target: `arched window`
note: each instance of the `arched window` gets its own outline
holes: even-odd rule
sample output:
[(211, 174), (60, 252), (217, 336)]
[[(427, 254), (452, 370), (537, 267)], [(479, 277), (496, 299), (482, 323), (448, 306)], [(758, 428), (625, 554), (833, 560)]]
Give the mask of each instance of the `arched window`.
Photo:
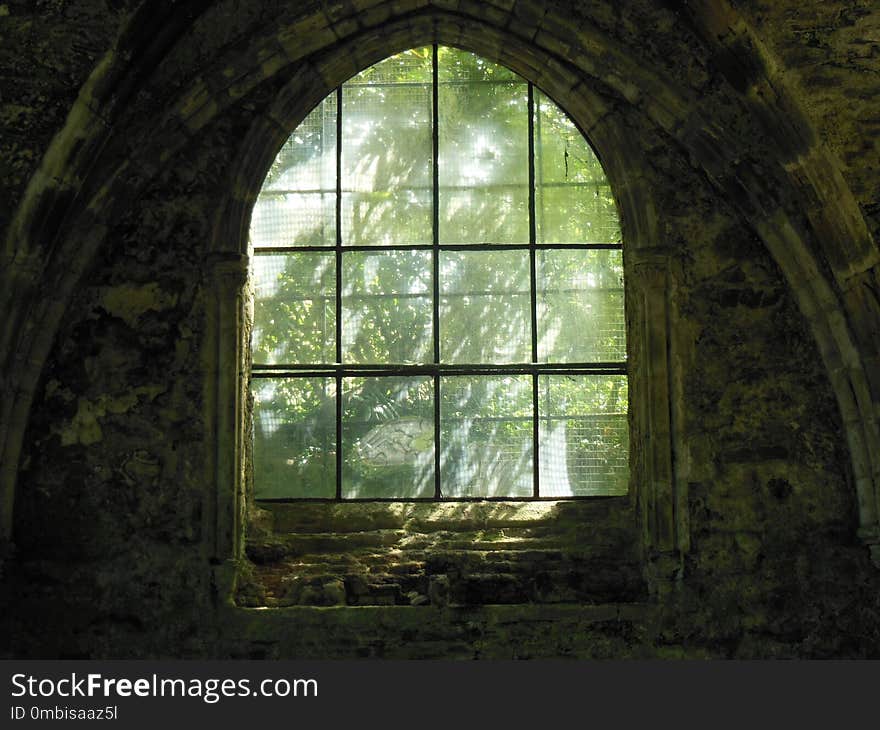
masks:
[(295, 130), (274, 161), (254, 208), (250, 233), (255, 294), (251, 371), (254, 402), (254, 494), (257, 499), (401, 500), (553, 499), (626, 494), (628, 477), (628, 431), (622, 252), (616, 208), (602, 167), (586, 140), (563, 112), (532, 84), (505, 68), (462, 50), (435, 46), (408, 50), (366, 69), (330, 94)]

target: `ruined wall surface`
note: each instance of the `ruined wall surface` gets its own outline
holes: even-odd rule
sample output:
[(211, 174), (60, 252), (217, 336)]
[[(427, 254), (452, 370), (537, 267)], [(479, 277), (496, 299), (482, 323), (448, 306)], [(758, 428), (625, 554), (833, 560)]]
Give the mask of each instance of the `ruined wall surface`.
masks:
[(53, 136), (60, 130), (79, 91), (96, 64), (113, 44), (123, 18), (134, 3), (54, 0), (13, 0), (0, 4), (0, 76), (3, 80), (0, 101), (0, 128), (4, 129), (0, 143), (0, 223), (4, 229), (11, 218), (25, 186), (37, 168)]
[[(222, 133), (179, 159), (130, 205), (129, 211), (110, 228), (99, 258), (71, 302), (54, 351), (46, 367), (28, 436), (16, 513), (16, 561), (10, 572), (21, 585), (7, 595), (23, 613), (47, 655), (118, 654), (118, 647), (131, 646), (135, 654), (167, 651), (176, 644), (181, 654), (204, 652), (201, 638), (188, 650), (188, 637), (202, 635), (201, 619), (212, 596), (209, 567), (202, 551), (205, 483), (200, 352), (204, 322), (202, 259), (209, 234), (207, 214), (213, 197), (204, 179), (226, 163)], [(47, 622), (60, 630), (45, 632)], [(131, 632), (142, 637), (132, 644)]]
[[(658, 584), (646, 567), (635, 504), (604, 501), (550, 505), (534, 511), (385, 509), (287, 505), (253, 516), (236, 596), (240, 607), (229, 606), (206, 547), (213, 529), (211, 453), (215, 437), (205, 420), (206, 366), (216, 355), (207, 336), (211, 241), (247, 131), (278, 95), (280, 78), (251, 83), (195, 133), (183, 134), (165, 112), (180, 93), (204, 77), (212, 95), (225, 72), (233, 84), (251, 37), (263, 34), (279, 3), (180, 3), (196, 20), (118, 115), (101, 166), (119, 177), (92, 214), (101, 243), (68, 302), (36, 389), (19, 466), (12, 549), (0, 577), (0, 657), (679, 657), (880, 656), (880, 579), (856, 533), (858, 501), (837, 401), (811, 331), (784, 276), (753, 227), (686, 149), (618, 88), (648, 86), (657, 71), (717, 103), (700, 110), (728, 124), (739, 119), (726, 105), (733, 97), (696, 36), (677, 20), (675, 3), (498, 3), (480, 7), (520, 10), (524, 26), (547, 9), (599, 29), (609, 48), (631, 48), (633, 77), (598, 89), (613, 118), (646, 161), (640, 175), (656, 206), (658, 246), (668, 254), (676, 478), (682, 487), (690, 541), (677, 582)], [(808, 14), (801, 3), (743, 3), (747, 16), (778, 59), (815, 126), (844, 164), (844, 174), (876, 234), (880, 179), (870, 99), (878, 74), (876, 29), (880, 14), (865, 3), (808, 3), (814, 36), (799, 31)], [(0, 124), (15, 133), (2, 135), (2, 230), (95, 60), (110, 47), (130, 3), (61, 2), (1, 4)], [(383, 3), (325, 4), (329, 16)], [(303, 28), (300, 43), (319, 30)]]
[(761, 39), (779, 60), (787, 82), (796, 88), (806, 110), (820, 135), (841, 161), (847, 181), (860, 203), (876, 239), (880, 226), (880, 134), (880, 112), (876, 100), (880, 94), (880, 72), (877, 67), (880, 56), (880, 23), (875, 4), (867, 0), (858, 2), (800, 3), (747, 2), (737, 3), (746, 18), (759, 32)]

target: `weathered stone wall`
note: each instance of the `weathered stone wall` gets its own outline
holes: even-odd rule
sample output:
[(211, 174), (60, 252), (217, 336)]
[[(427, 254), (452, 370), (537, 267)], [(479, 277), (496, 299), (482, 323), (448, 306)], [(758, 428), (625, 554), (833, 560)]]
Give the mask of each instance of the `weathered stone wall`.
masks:
[(877, 59), (880, 54), (880, 18), (872, 1), (856, 2), (805, 3), (743, 2), (738, 4), (748, 20), (757, 28), (762, 39), (777, 56), (787, 79), (798, 91), (804, 107), (822, 137), (842, 163), (847, 181), (863, 210), (876, 238), (880, 227), (880, 142), (880, 111), (876, 103), (880, 90), (880, 76)]
[(132, 3), (85, 0), (75, 2), (14, 0), (0, 4), (0, 74), (3, 80), (0, 123), (3, 133), (0, 143), (0, 219), (4, 230), (12, 216), (28, 181), (36, 170), (53, 137), (61, 128), (77, 94), (98, 61), (113, 44), (121, 22)]
[[(276, 98), (281, 82), (270, 57), (262, 60), (264, 78), (250, 79), (239, 66), (253, 37), (264, 35), (275, 3), (238, 3), (235, 23), (223, 3), (180, 3), (197, 21), (144, 76), (140, 90), (117, 112), (100, 162), (115, 186), (88, 211), (100, 241), (67, 303), (34, 393), (18, 473), (13, 542), (0, 587), (0, 655), (46, 657), (216, 657), (880, 656), (880, 580), (856, 534), (858, 509), (850, 451), (829, 375), (797, 297), (750, 220), (686, 147), (646, 111), (639, 95), (659, 72), (711, 100), (699, 113), (749, 130), (752, 120), (733, 109), (736, 98), (707, 51), (669, 7), (642, 1), (627, 3), (554, 3), (552, 11), (590, 23), (609, 50), (631, 49), (630, 76), (593, 85), (633, 148), (617, 152), (643, 156), (640, 180), (655, 207), (657, 246), (668, 257), (675, 477), (688, 501), (678, 507), (690, 539), (675, 582), (657, 581), (645, 554), (635, 499), (526, 506), (392, 507), (278, 506), (268, 515), (253, 513), (233, 608), (207, 548), (216, 525), (210, 453), (217, 437), (203, 413), (210, 408), (207, 364), (217, 357), (208, 334), (211, 285), (207, 262), (246, 134)], [(0, 4), (0, 28), (14, 28), (2, 45), (2, 120), (15, 134), (3, 135), (3, 229), (96, 58), (108, 48), (128, 4), (76, 2)], [(834, 86), (803, 65), (796, 50), (810, 39), (791, 40), (793, 4), (748, 8), (754, 25), (776, 53), (813, 121), (845, 164), (843, 172), (867, 218), (875, 217), (879, 182), (871, 149), (870, 94), (878, 70), (872, 33), (879, 15), (856, 3), (822, 3), (824, 47)], [(208, 89), (192, 106), (211, 121), (185, 133), (167, 111), (187, 88)], [(539, 3), (480, 3), (485, 14), (515, 7), (523, 28), (549, 10)], [(319, 43), (320, 29), (303, 26), (288, 44)], [(782, 186), (775, 191), (787, 208), (800, 204)], [(367, 2), (326, 9), (343, 17)], [(757, 138), (751, 156), (773, 147)]]

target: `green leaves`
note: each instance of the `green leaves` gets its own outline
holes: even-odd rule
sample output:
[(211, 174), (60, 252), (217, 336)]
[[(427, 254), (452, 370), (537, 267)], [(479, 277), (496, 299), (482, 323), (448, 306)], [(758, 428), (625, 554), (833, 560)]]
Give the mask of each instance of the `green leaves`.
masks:
[[(424, 374), (413, 366), (625, 363), (622, 253), (615, 204), (599, 160), (574, 124), (549, 98), (507, 69), (467, 52), (439, 46), (437, 79), (433, 79), (432, 47), (400, 53), (358, 74), (312, 112), (278, 153), (253, 212), (255, 311), (252, 347), (254, 364), (299, 366), (295, 374), (254, 379), (256, 496), (372, 498), (434, 498), (437, 461), (445, 497), (533, 496), (536, 462), (542, 497), (625, 493), (628, 449), (626, 376), (617, 375)], [(324, 378), (328, 365), (384, 367), (388, 374), (359, 377), (352, 368)]]

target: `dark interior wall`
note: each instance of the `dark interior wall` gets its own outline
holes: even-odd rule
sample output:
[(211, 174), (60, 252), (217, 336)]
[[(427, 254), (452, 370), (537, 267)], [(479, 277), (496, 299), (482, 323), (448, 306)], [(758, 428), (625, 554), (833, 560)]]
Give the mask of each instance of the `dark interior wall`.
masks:
[[(227, 164), (225, 148), (234, 143), (227, 131), (205, 135), (205, 144), (180, 156), (130, 206), (126, 214), (112, 225), (95, 263), (73, 297), (43, 378), (27, 438), (16, 517), (15, 542), (23, 585), (14, 602), (32, 618), (46, 610), (62, 612), (51, 624), (60, 627), (47, 654), (117, 654), (115, 647), (147, 643), (134, 653), (168, 653), (173, 645), (184, 650), (186, 633), (196, 634), (212, 593), (208, 563), (202, 549), (206, 485), (201, 356), (204, 313), (202, 264), (209, 232), (213, 185)], [(60, 602), (45, 594), (53, 584), (65, 594)], [(43, 634), (39, 619), (31, 629)], [(132, 643), (132, 630), (142, 638)]]
[[(34, 392), (19, 462), (12, 546), (3, 565), (0, 654), (19, 657), (270, 656), (877, 656), (880, 652), (880, 611), (877, 572), (857, 534), (860, 519), (852, 455), (828, 369), (797, 293), (761, 239), (761, 226), (690, 150), (637, 99), (641, 76), (614, 82), (583, 74), (634, 149), (599, 149), (642, 158), (639, 179), (655, 209), (657, 242), (671, 262), (669, 290), (675, 468), (690, 545), (679, 553), (676, 581), (658, 583), (652, 574), (634, 503), (618, 509), (597, 503), (517, 520), (483, 514), (475, 521), (366, 520), (359, 514), (278, 513), (273, 531), (254, 518), (237, 588), (241, 604), (318, 604), (253, 613), (229, 607), (208, 547), (214, 526), (210, 453), (217, 436), (204, 418), (209, 364), (217, 356), (207, 330), (211, 284), (207, 263), (248, 132), (276, 99), (285, 77), (263, 59), (263, 78), (241, 82), (237, 65), (279, 9), (274, 3), (169, 5), (162, 54), (135, 24), (115, 42), (151, 60), (107, 95), (111, 134), (95, 165), (115, 181), (103, 198), (100, 180), (84, 181), (94, 200), (86, 219), (95, 248), (65, 306)], [(133, 7), (85, 0), (77, 3), (0, 3), (0, 22), (17, 31), (4, 37), (4, 141), (5, 231), (75, 95)], [(695, 31), (669, 7), (648, 1), (617, 4), (554, 3), (552, 12), (589, 23), (608, 48), (590, 49), (596, 59), (625, 48), (637, 70), (658, 64), (675, 82), (702, 89), (713, 103), (699, 112), (747, 137), (753, 123), (748, 108), (723, 107), (737, 98)], [(825, 95), (849, 99), (853, 116), (838, 120), (830, 142), (869, 226), (875, 226), (878, 181), (864, 108), (873, 88), (862, 80), (866, 55), (848, 55), (859, 82), (830, 89), (815, 103), (793, 42), (788, 40), (792, 16), (749, 7), (783, 60), (806, 108), (830, 113)], [(243, 86), (195, 132), (180, 129), (166, 110), (206, 86), (215, 95), (225, 72)], [(357, 607), (349, 569), (322, 568), (353, 554), (380, 567), (389, 590)], [(821, 36), (843, 56), (855, 45), (840, 40), (841, 29), (861, 28), (866, 38), (880, 14), (853, 3)], [(501, 2), (481, 5), (510, 13), (525, 27), (537, 22), (540, 5)], [(382, 8), (382, 3), (327, 4), (327, 16), (358, 17), (357, 6)], [(316, 567), (305, 585), (290, 580), (291, 557)], [(802, 201), (783, 187), (771, 189), (783, 206), (797, 211)], [(290, 43), (311, 44), (321, 30), (305, 24)], [(314, 534), (357, 535), (333, 544), (315, 542)], [(504, 530), (522, 543), (486, 544)], [(409, 606), (408, 591), (427, 594), (426, 605)], [(416, 546), (401, 556), (391, 538)]]

